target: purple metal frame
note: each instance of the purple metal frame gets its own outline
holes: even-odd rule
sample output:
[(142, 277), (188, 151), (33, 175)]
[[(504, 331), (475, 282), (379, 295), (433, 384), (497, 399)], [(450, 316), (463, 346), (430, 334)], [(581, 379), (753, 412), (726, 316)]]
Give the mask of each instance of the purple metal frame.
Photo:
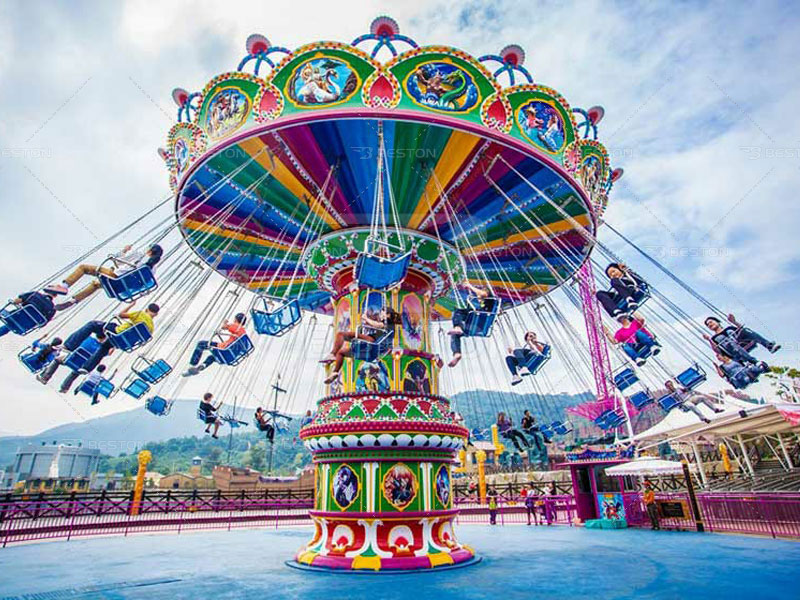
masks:
[(609, 378), (612, 371), (608, 350), (603, 332), (602, 316), (596, 297), (596, 287), (590, 259), (587, 259), (578, 272), (579, 289), (582, 302), (594, 377), (596, 386), (598, 402), (614, 403), (614, 394), (610, 392)]

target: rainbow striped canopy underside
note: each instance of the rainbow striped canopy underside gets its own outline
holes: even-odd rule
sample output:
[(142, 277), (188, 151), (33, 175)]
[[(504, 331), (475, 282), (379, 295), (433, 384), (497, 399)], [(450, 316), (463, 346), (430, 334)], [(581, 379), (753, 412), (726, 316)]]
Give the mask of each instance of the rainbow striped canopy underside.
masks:
[[(370, 225), (375, 199), (379, 119), (344, 115), (281, 126), (278, 121), (214, 148), (188, 171), (179, 187), (176, 206), (187, 241), (206, 262), (227, 277), (256, 292), (275, 296), (298, 297), (303, 308), (328, 313), (330, 294), (305, 272), (301, 259), (305, 247), (320, 236), (335, 230)], [(576, 223), (594, 233), (594, 221), (577, 184), (542, 156), (500, 143), (477, 132), (423, 120), (382, 118), (387, 175), (400, 226), (438, 237), (457, 248), (464, 257), (468, 279), (479, 284), (488, 280), (503, 299), (516, 305), (548, 292), (572, 275), (591, 249), (586, 235), (576, 228)], [(448, 317), (455, 303), (452, 290), (433, 307), (437, 317)], [(387, 221), (394, 227), (394, 219), (387, 206)]]

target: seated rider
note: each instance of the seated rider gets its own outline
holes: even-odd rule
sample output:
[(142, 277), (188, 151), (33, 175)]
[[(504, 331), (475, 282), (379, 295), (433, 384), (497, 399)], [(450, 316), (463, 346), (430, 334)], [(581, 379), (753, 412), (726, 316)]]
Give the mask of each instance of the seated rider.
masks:
[(54, 337), (51, 341), (46, 343), (43, 339), (35, 340), (31, 345), (32, 352), (22, 358), (29, 358), (37, 362), (40, 366), (48, 364), (58, 356), (62, 348), (63, 340), (59, 337)]
[(343, 364), (344, 358), (351, 355), (351, 340), (358, 339), (373, 342), (379, 339), (394, 327), (402, 324), (401, 315), (388, 306), (382, 306), (377, 319), (371, 318), (365, 311), (361, 319), (361, 329), (359, 333), (352, 331), (341, 331), (336, 334), (331, 352), (326, 358), (319, 362), (325, 364), (334, 363), (333, 370), (324, 383), (328, 385), (337, 380)]
[[(157, 244), (152, 244), (145, 253), (131, 249), (131, 245), (126, 246), (119, 252), (111, 257), (114, 267), (106, 267), (84, 264), (79, 265), (70, 275), (65, 278), (61, 284), (51, 285), (47, 289), (60, 294), (68, 294), (71, 286), (78, 282), (85, 275), (97, 277), (101, 274), (110, 277), (117, 277), (145, 265), (153, 269), (163, 256), (163, 248)], [(67, 306), (74, 305), (94, 294), (101, 286), (99, 279), (95, 279), (86, 286), (73, 295)]]
[[(100, 363), (95, 369), (88, 374), (83, 384), (87, 383), (94, 387), (91, 397), (91, 406), (99, 403), (98, 398), (99, 394), (97, 386), (105, 379), (103, 375), (106, 370), (106, 366)], [(77, 395), (80, 390), (81, 385), (73, 393)]]
[(520, 453), (524, 451), (522, 445), (526, 448), (530, 447), (529, 442), (521, 432), (513, 427), (513, 424), (511, 418), (506, 416), (504, 412), (498, 413), (496, 422), (499, 434), (506, 439), (510, 439), (516, 448)]
[(234, 318), (233, 322), (225, 321), (215, 334), (225, 338), (221, 341), (210, 341), (202, 340), (198, 342), (190, 359), (190, 368), (182, 375), (185, 377), (196, 375), (215, 362), (214, 356), (210, 355), (206, 358), (203, 364), (199, 364), (203, 354), (203, 352), (212, 348), (225, 349), (231, 346), (235, 342), (246, 334), (245, 326), (246, 322), (246, 317), (244, 313), (237, 313)]
[(712, 316), (707, 317), (704, 323), (713, 335), (703, 335), (709, 341), (715, 354), (725, 354), (736, 361), (745, 364), (758, 364), (758, 360), (749, 353), (759, 344), (771, 353), (777, 352), (782, 346), (768, 340), (759, 334), (737, 322), (733, 314), (729, 314), (728, 319), (731, 325), (724, 327), (718, 318)]
[(607, 266), (605, 273), (610, 278), (610, 291), (601, 290), (596, 292), (596, 297), (608, 314), (612, 317), (625, 313), (631, 313), (637, 309), (646, 289), (647, 284), (641, 277), (622, 263), (612, 263)]
[(313, 415), (311, 410), (309, 408), (305, 414), (300, 423), (301, 428), (306, 426), (312, 423), (313, 419)]
[(684, 412), (692, 412), (701, 420), (706, 423), (712, 422), (699, 410), (698, 405), (701, 404), (715, 413), (720, 413), (725, 412), (714, 404), (715, 399), (711, 396), (698, 392), (687, 389), (682, 386), (676, 387), (672, 380), (667, 380), (664, 384), (668, 393), (673, 396), (678, 404), (679, 409)]
[(544, 439), (545, 443), (550, 443), (550, 439), (544, 434), (536, 423), (536, 419), (527, 408), (524, 412), (521, 422), (522, 431), (533, 439), (538, 451), (542, 451), (544, 449), (540, 437)]
[[(68, 308), (71, 304), (69, 303), (55, 304), (54, 299), (59, 293), (46, 288), (40, 292), (37, 291), (22, 293), (11, 302), (21, 308), (29, 306), (36, 308), (48, 324), (58, 311)], [(0, 338), (11, 331), (9, 327), (3, 323), (0, 323)]]
[(216, 406), (212, 404), (213, 394), (207, 391), (204, 395), (199, 405), (199, 409), (204, 415), (204, 421), (206, 425), (205, 433), (210, 433), (210, 427), (214, 426), (213, 438), (218, 439), (218, 435), (217, 435), (221, 422), (217, 414), (217, 412), (222, 405), (222, 400)]
[(275, 431), (274, 426), (271, 421), (266, 412), (259, 405), (255, 412), (255, 418), (259, 431), (265, 432), (267, 440), (273, 443)]
[[(64, 353), (46, 368), (37, 379), (43, 384), (47, 384), (59, 366), (65, 362), (71, 352), (79, 348), (88, 337), (94, 336), (100, 343), (99, 347), (80, 369), (88, 372), (93, 370), (104, 358), (113, 352), (114, 348), (108, 333), (119, 334), (140, 323), (144, 323), (151, 335), (154, 329), (153, 319), (160, 312), (160, 307), (152, 302), (144, 311), (135, 311), (131, 310), (136, 303), (132, 301), (117, 316), (125, 322), (120, 324), (115, 322), (90, 321), (70, 335), (64, 343)], [(60, 389), (60, 393), (66, 393), (81, 373), (74, 371), (64, 379)]]
[(524, 337), (524, 346), (520, 348), (508, 348), (508, 354), (505, 358), (507, 366), (512, 376), (511, 385), (518, 385), (522, 380), (522, 375), (528, 375), (530, 372), (527, 366), (535, 356), (542, 356), (547, 346), (543, 343), (538, 341), (534, 332), (528, 330)]
[(737, 361), (722, 353), (715, 355), (720, 362), (715, 367), (719, 375), (728, 381), (735, 389), (742, 389), (755, 382), (759, 376), (769, 371), (769, 366), (764, 362), (760, 362), (756, 364), (745, 365)]
[(494, 312), (498, 299), (492, 296), (488, 287), (480, 285), (474, 285), (468, 282), (464, 282), (463, 286), (472, 292), (478, 299), (479, 303), (478, 307), (457, 308), (453, 311), (452, 316), (453, 329), (447, 332), (451, 337), (451, 349), (454, 355), (448, 365), (452, 367), (456, 366), (462, 357), (461, 338), (465, 335), (464, 328), (468, 316), (477, 310), (485, 312)]
[(631, 317), (625, 314), (616, 317), (621, 326), (612, 336), (604, 324), (604, 332), (610, 344), (615, 345), (621, 345), (625, 353), (640, 367), (646, 363), (648, 351), (656, 356), (660, 351), (660, 345), (652, 334), (645, 327), (645, 318), (635, 312)]

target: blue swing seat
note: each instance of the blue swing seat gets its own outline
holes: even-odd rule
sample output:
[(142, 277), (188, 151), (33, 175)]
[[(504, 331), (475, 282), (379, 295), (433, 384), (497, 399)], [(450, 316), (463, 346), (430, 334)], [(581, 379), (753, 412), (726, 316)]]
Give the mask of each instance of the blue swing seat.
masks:
[[(500, 307), (500, 302), (498, 298), (490, 297), (482, 300), (476, 297), (470, 296), (467, 300), (470, 306), (469, 313), (465, 319), (463, 330), (465, 336), (474, 337), (487, 337), (491, 335), (492, 328)], [(490, 303), (490, 310), (485, 310), (481, 308), (481, 302)]]
[(508, 466), (510, 463), (510, 455), (508, 451), (503, 452), (497, 456), (497, 463), (502, 466)]
[(608, 409), (599, 415), (595, 420), (595, 424), (604, 430), (614, 429), (621, 426), (626, 420), (624, 413), (619, 409)]
[(632, 405), (638, 410), (640, 410), (646, 406), (652, 403), (654, 400), (647, 391), (642, 390), (642, 391), (637, 392), (628, 398)]
[(210, 348), (210, 353), (218, 364), (229, 366), (236, 366), (252, 353), (254, 349), (252, 342), (247, 335), (242, 335), (226, 348)]
[(678, 374), (675, 378), (683, 387), (690, 390), (695, 388), (707, 380), (706, 372), (696, 363), (684, 371)]
[(523, 364), (530, 372), (524, 375), (535, 375), (551, 357), (551, 346), (546, 344), (545, 343), (543, 351), (541, 354), (534, 354), (527, 362)]
[(614, 374), (613, 381), (618, 390), (623, 391), (640, 380), (639, 379), (635, 372), (630, 367), (626, 367)]
[(93, 355), (101, 348), (102, 343), (93, 336), (89, 336), (78, 347), (70, 353), (64, 362), (64, 365), (75, 371), (82, 369)]
[(518, 453), (512, 453), (510, 457), (511, 459), (511, 463), (513, 466), (517, 466), (523, 464), (523, 460), (522, 456)]
[(366, 340), (356, 339), (351, 342), (351, 354), (354, 359), (369, 362), (374, 362), (390, 351), (394, 335), (394, 331), (390, 329), (377, 339), (372, 342)]
[(114, 386), (112, 382), (106, 379), (102, 379), (99, 383), (93, 383), (85, 379), (78, 387), (75, 393), (83, 393), (91, 398), (96, 393), (106, 398), (110, 397), (114, 391)]
[(673, 394), (668, 394), (663, 396), (658, 399), (658, 403), (661, 408), (664, 412), (668, 412), (682, 404)]
[(573, 427), (570, 422), (554, 421), (550, 426), (556, 435), (567, 435), (573, 431)]
[(152, 334), (144, 322), (140, 322), (118, 333), (107, 332), (112, 345), (116, 348), (125, 352), (131, 352), (149, 342), (152, 338)]
[(141, 355), (133, 364), (132, 371), (140, 378), (149, 384), (155, 384), (162, 380), (172, 372), (172, 367), (163, 359), (159, 359), (152, 361)]
[(55, 352), (50, 352), (44, 359), (38, 358), (39, 351), (30, 346), (21, 351), (18, 355), (19, 360), (31, 373), (36, 374), (40, 372), (55, 359)]
[(173, 400), (167, 400), (157, 395), (147, 399), (145, 406), (146, 410), (157, 416), (164, 416), (168, 415), (173, 404)]
[(131, 373), (123, 382), (120, 387), (122, 391), (136, 399), (140, 399), (149, 391), (150, 387), (148, 383), (136, 376), (136, 373)]
[(154, 276), (153, 270), (150, 266), (144, 265), (142, 266), (117, 276), (110, 276), (102, 274), (98, 276), (101, 285), (108, 297), (124, 302), (130, 302), (146, 294), (157, 287), (157, 282)]
[(25, 335), (48, 324), (48, 320), (35, 306), (30, 304), (19, 306), (10, 301), (0, 312), (0, 320), (7, 326), (9, 330), (17, 335)]
[(301, 319), (301, 312), (298, 300), (294, 299), (289, 301), (284, 301), (276, 307), (270, 310), (267, 302), (267, 298), (263, 296), (259, 298), (263, 303), (263, 309), (257, 309), (254, 307), (251, 311), (251, 315), (256, 332), (263, 335), (268, 335), (276, 337), (281, 336), (297, 324)]
[(539, 426), (539, 433), (545, 438), (551, 438), (555, 436), (555, 431), (552, 426), (553, 425), (547, 424), (543, 424)]
[(216, 414), (207, 412), (200, 408), (198, 408), (196, 412), (196, 416), (198, 420), (202, 421), (203, 423), (208, 424), (215, 422), (218, 419), (223, 420), (225, 419), (220, 417)]
[(411, 258), (411, 251), (395, 257), (382, 257), (363, 251), (358, 257), (355, 269), (355, 278), (360, 287), (376, 290), (388, 290), (403, 282), (407, 274)]
[(473, 440), (478, 441), (484, 441), (490, 439), (490, 435), (489, 430), (476, 428), (471, 429), (471, 436)]

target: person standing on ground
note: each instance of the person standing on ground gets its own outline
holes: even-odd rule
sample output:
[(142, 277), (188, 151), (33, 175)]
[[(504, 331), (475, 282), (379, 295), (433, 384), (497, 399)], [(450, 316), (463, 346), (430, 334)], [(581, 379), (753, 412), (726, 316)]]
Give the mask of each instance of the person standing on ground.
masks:
[(651, 525), (652, 530), (660, 530), (660, 527), (658, 511), (658, 507), (656, 503), (655, 494), (652, 488), (652, 484), (649, 480), (645, 480), (644, 484), (645, 488), (643, 495), (643, 499)]

